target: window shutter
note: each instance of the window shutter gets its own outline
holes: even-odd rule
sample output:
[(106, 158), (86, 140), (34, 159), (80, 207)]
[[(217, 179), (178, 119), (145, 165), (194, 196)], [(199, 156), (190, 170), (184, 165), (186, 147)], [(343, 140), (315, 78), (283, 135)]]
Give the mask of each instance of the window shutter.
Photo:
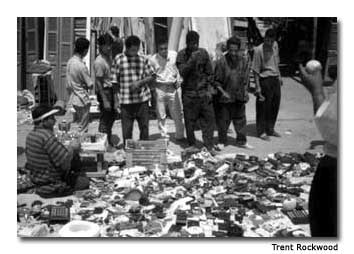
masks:
[(86, 39), (86, 17), (78, 17), (74, 18), (74, 42), (77, 38), (81, 37), (85, 37)]
[(59, 32), (59, 18), (55, 17), (49, 17), (45, 19), (47, 20), (46, 25), (45, 31), (47, 35), (47, 42), (46, 40), (47, 46), (46, 58), (48, 62), (49, 61), (53, 69), (52, 73), (53, 77), (53, 81), (55, 93), (57, 94), (58, 98), (61, 98), (61, 93), (59, 83), (59, 51), (58, 44), (59, 40), (58, 36)]
[[(37, 18), (29, 17), (31, 18), (25, 18), (26, 41), (26, 69), (28, 69), (34, 61), (38, 60), (39, 45), (38, 32), (38, 22)], [(31, 74), (26, 74), (26, 88), (31, 90), (33, 91), (32, 77)]]
[(331, 79), (329, 76), (330, 68), (333, 68), (337, 71), (336, 69), (338, 68), (337, 65), (337, 43), (338, 37), (337, 24), (336, 20), (334, 23), (332, 20), (330, 31), (328, 46), (327, 53), (327, 59), (325, 67), (325, 81), (330, 81)]
[(22, 50), (22, 22), (20, 17), (17, 17), (17, 90), (22, 90)]
[(68, 60), (70, 59), (73, 54), (74, 42), (74, 18), (71, 18), (67, 17), (65, 18), (60, 18), (60, 35), (59, 48), (60, 56), (59, 60), (60, 72), (60, 77), (59, 88), (61, 92), (60, 94), (64, 97), (60, 99), (68, 100), (68, 97), (65, 86), (66, 82), (66, 68)]
[(26, 42), (27, 62), (28, 67), (33, 62), (38, 59), (38, 27), (37, 18), (26, 18)]
[(337, 28), (337, 22), (332, 22), (331, 24), (330, 35), (329, 48), (327, 49), (332, 50), (337, 50), (337, 42), (338, 38), (337, 33), (338, 35)]

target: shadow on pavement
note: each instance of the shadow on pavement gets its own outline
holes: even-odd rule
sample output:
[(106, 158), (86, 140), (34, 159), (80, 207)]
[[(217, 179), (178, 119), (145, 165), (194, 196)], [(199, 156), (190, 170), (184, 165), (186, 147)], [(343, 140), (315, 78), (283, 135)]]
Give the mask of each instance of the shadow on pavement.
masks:
[(251, 123), (253, 124), (247, 124), (245, 128), (246, 128), (246, 130), (247, 136), (258, 137), (256, 129), (256, 123)]

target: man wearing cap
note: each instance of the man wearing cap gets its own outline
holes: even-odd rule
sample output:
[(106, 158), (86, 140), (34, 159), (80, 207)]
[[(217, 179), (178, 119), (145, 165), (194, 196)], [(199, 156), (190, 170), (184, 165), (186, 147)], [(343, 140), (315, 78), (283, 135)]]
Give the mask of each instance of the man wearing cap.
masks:
[(80, 148), (80, 144), (77, 140), (73, 140), (70, 144), (68, 148), (58, 141), (53, 132), (53, 128), (56, 121), (54, 115), (58, 113), (59, 109), (41, 105), (32, 110), (32, 116), (34, 124), (34, 129), (28, 135), (26, 139), (26, 169), (30, 171), (30, 176), (31, 180), (35, 186), (37, 194), (44, 198), (59, 197), (69, 195), (75, 190), (85, 189), (89, 187), (89, 179), (83, 176), (80, 176), (78, 172), (73, 173), (72, 170), (78, 171), (78, 152)]

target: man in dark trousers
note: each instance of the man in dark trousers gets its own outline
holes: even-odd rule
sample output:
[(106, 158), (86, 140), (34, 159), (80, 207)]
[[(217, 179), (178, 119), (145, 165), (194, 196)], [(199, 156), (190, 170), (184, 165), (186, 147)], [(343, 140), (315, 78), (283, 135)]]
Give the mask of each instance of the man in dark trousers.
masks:
[(95, 60), (93, 67), (94, 71), (95, 81), (97, 92), (97, 99), (99, 103), (100, 111), (100, 116), (99, 131), (107, 134), (108, 143), (112, 147), (114, 146), (111, 139), (112, 133), (112, 128), (115, 120), (117, 116), (117, 111), (115, 99), (117, 98), (114, 93), (114, 89), (112, 81), (111, 69), (112, 63), (111, 52), (111, 48), (113, 40), (110, 35), (107, 33), (98, 38), (99, 51), (100, 53)]
[(270, 136), (280, 137), (280, 134), (273, 129), (275, 125), (279, 111), (281, 95), (281, 85), (282, 83), (279, 68), (279, 54), (278, 45), (275, 40), (277, 35), (273, 29), (268, 29), (265, 34), (264, 42), (254, 49), (253, 65), (252, 68), (255, 74), (256, 90), (257, 101), (256, 102), (256, 117), (257, 135), (262, 139), (268, 141), (270, 140)]
[(90, 42), (85, 38), (80, 37), (75, 41), (75, 45), (74, 54), (67, 63), (66, 72), (66, 86), (68, 91), (70, 95), (70, 100), (72, 105), (76, 112), (76, 115), (78, 119), (80, 132), (87, 132), (90, 120), (90, 105), (89, 90), (93, 88), (93, 81), (92, 81), (87, 67), (83, 59), (88, 53)]
[(150, 83), (154, 82), (156, 77), (150, 64), (148, 59), (144, 56), (139, 55), (138, 53), (141, 41), (137, 36), (132, 35), (126, 39), (125, 44), (126, 49), (124, 53), (117, 55), (115, 59), (115, 71), (117, 76), (117, 80), (119, 88), (119, 97), (121, 109), (123, 139), (124, 145), (126, 140), (132, 138), (134, 120), (137, 120), (140, 132), (140, 140), (147, 140), (149, 136), (149, 109), (148, 102), (151, 98), (151, 93), (149, 87)]
[(124, 45), (123, 40), (119, 37), (120, 33), (119, 29), (116, 25), (112, 25), (110, 29), (110, 34), (113, 40), (111, 46), (112, 63), (111, 68), (112, 78), (111, 82), (113, 87), (114, 97), (114, 109), (116, 109), (120, 114), (120, 108), (118, 94), (118, 87), (116, 77), (114, 74), (115, 71), (114, 60), (119, 53), (120, 55), (123, 51)]
[(249, 99), (247, 90), (249, 70), (249, 57), (240, 50), (241, 42), (239, 38), (234, 36), (227, 40), (227, 53), (221, 56), (219, 60), (216, 62), (215, 71), (215, 83), (219, 92), (217, 97), (218, 102), (216, 108), (216, 119), (218, 128), (219, 144), (219, 148), (222, 149), (227, 143), (227, 131), (232, 120), (236, 134), (236, 145), (243, 148), (252, 149), (252, 147), (247, 143), (246, 130), (246, 104)]
[(186, 38), (187, 47), (179, 52), (177, 56), (176, 64), (183, 79), (181, 86), (182, 90), (182, 98), (184, 113), (185, 125), (189, 146), (196, 146), (196, 139), (194, 133), (198, 119), (202, 130), (203, 141), (206, 148), (214, 154), (213, 135), (215, 119), (211, 93), (210, 88), (213, 82), (213, 75), (212, 67), (208, 52), (203, 48), (199, 48), (199, 34), (194, 31), (188, 31)]

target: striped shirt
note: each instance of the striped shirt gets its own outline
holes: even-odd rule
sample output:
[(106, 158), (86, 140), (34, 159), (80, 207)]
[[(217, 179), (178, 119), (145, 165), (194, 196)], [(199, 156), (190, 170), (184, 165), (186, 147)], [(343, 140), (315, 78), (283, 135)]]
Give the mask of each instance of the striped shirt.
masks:
[(26, 167), (30, 172), (31, 181), (35, 184), (42, 185), (50, 183), (61, 182), (62, 177), (63, 173), (61, 167), (68, 156), (68, 151), (63, 144), (60, 143), (54, 135), (52, 131), (39, 127), (35, 127), (28, 135), (26, 139), (26, 156), (27, 160)]
[(153, 74), (153, 70), (150, 64), (148, 59), (143, 56), (139, 55), (131, 57), (126, 55), (127, 54), (123, 53), (116, 56), (115, 61), (115, 71), (117, 80), (119, 87), (119, 96), (121, 104), (129, 104), (140, 103), (145, 102), (151, 99), (151, 93), (148, 85), (146, 84), (138, 89), (134, 91), (131, 90), (131, 84), (134, 82), (139, 81)]

